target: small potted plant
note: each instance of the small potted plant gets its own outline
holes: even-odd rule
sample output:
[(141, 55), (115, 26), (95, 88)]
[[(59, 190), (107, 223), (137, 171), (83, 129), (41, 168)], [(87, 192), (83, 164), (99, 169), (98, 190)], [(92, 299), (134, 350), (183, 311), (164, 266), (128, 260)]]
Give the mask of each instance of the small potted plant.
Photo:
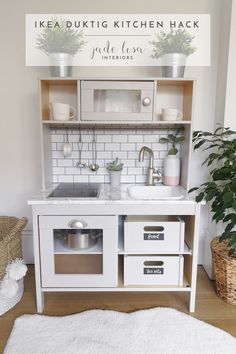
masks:
[(42, 32), (37, 35), (36, 40), (36, 44), (38, 49), (42, 51), (49, 56), (49, 60), (51, 71), (51, 76), (57, 76), (62, 77), (71, 76), (72, 70), (73, 57), (77, 52), (81, 50), (85, 43), (82, 39), (83, 36), (82, 31), (75, 30), (77, 29), (68, 28), (65, 20), (58, 21), (57, 18), (53, 18), (51, 28), (45, 27)]
[(175, 30), (171, 29), (169, 33), (162, 31), (156, 35), (156, 39), (149, 43), (154, 46), (151, 57), (157, 59), (161, 58), (162, 62), (162, 71), (163, 77), (183, 77), (185, 68), (186, 58), (190, 55), (195, 52), (196, 48), (191, 45), (192, 41), (195, 38), (185, 30), (181, 29)]
[(163, 178), (163, 184), (171, 186), (175, 186), (179, 185), (180, 177), (180, 158), (177, 156), (178, 150), (176, 145), (184, 141), (185, 137), (183, 136), (178, 136), (180, 132), (180, 130), (179, 129), (175, 135), (171, 134), (169, 134), (165, 137), (160, 138), (160, 142), (163, 143), (167, 143), (171, 144), (171, 148), (168, 152), (168, 154), (164, 161)]
[(193, 137), (194, 149), (204, 148), (204, 151), (210, 151), (202, 165), (209, 167), (210, 171), (209, 180), (198, 187), (193, 188), (188, 192), (199, 191), (196, 197), (197, 202), (204, 200), (211, 203), (212, 220), (217, 223), (221, 222), (224, 227), (224, 232), (218, 237), (214, 238), (211, 242), (211, 247), (216, 283), (216, 291), (218, 296), (225, 301), (236, 306), (236, 138), (235, 140), (236, 132), (221, 126), (216, 129), (214, 133), (209, 132), (195, 131)]
[(112, 187), (118, 187), (120, 184), (121, 172), (123, 169), (123, 163), (119, 163), (119, 161), (117, 157), (116, 159), (106, 164), (106, 167), (109, 172), (110, 176), (110, 183)]

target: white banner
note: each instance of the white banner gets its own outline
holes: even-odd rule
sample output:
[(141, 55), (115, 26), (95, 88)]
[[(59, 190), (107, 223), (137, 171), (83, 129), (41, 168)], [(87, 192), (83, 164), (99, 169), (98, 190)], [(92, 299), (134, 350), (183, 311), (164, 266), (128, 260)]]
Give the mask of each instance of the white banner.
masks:
[(161, 66), (161, 54), (171, 51), (176, 52), (181, 50), (187, 57), (186, 66), (210, 66), (210, 14), (138, 14), (62, 14), (27, 14), (26, 19), (26, 66), (49, 66), (50, 53), (63, 52), (73, 55), (73, 66)]

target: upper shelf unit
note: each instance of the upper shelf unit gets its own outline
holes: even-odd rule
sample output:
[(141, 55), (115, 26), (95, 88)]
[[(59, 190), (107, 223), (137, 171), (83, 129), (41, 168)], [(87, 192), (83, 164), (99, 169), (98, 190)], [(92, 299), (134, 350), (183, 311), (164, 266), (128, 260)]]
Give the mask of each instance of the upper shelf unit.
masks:
[[(193, 96), (195, 81), (192, 79), (168, 79), (164, 78), (144, 79), (67, 79), (69, 78), (61, 79), (50, 78), (40, 80), (41, 114), (41, 119), (44, 124), (55, 125), (81, 126), (102, 125), (128, 125), (132, 126), (136, 125), (149, 126), (179, 126), (191, 124), (192, 118)], [(76, 113), (71, 120), (67, 115), (67, 119), (63, 120), (55, 116), (55, 110), (52, 109), (52, 103), (63, 103), (64, 105), (75, 109)], [(162, 109), (174, 109), (180, 111), (183, 115), (182, 120), (163, 120)]]

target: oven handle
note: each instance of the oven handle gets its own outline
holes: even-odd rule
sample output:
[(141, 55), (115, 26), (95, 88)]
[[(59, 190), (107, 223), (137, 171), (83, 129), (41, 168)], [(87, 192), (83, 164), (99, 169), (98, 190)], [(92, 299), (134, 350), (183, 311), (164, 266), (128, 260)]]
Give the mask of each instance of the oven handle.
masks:
[(89, 225), (83, 220), (75, 220), (77, 219), (69, 221), (68, 226), (71, 228), (75, 228), (82, 229), (80, 228), (85, 228)]

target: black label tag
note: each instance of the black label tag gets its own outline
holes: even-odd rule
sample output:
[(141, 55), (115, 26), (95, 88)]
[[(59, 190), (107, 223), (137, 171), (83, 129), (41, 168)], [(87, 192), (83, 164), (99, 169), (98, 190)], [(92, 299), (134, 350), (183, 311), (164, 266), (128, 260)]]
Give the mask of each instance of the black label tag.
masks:
[(163, 275), (164, 273), (164, 268), (144, 268), (144, 274), (147, 275)]
[(144, 233), (144, 240), (164, 240), (164, 233)]

